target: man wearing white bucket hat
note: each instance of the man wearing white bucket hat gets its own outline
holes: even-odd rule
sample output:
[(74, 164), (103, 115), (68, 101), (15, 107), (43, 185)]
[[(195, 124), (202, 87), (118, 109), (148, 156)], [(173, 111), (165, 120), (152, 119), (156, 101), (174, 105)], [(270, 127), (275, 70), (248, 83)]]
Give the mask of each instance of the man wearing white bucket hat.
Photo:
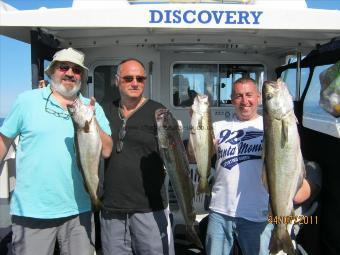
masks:
[(86, 83), (88, 70), (84, 63), (84, 53), (71, 48), (56, 51), (52, 61), (45, 71), (49, 77), (51, 85), (22, 93), (17, 99), (0, 129), (0, 160), (2, 160), (7, 151), (12, 140), (19, 135), (20, 139), (17, 149), (16, 168), (16, 186), (11, 200), (12, 230), (12, 253), (21, 255), (40, 254), (45, 255), (53, 253), (56, 238), (62, 254), (94, 254), (94, 233), (90, 199), (83, 184), (83, 178), (78, 168), (74, 145), (74, 127), (66, 106), (72, 103), (79, 97), (83, 103), (94, 105), (103, 146), (102, 157), (108, 157), (111, 153), (112, 147), (111, 130), (102, 108), (92, 99), (84, 98), (79, 92), (81, 85)]

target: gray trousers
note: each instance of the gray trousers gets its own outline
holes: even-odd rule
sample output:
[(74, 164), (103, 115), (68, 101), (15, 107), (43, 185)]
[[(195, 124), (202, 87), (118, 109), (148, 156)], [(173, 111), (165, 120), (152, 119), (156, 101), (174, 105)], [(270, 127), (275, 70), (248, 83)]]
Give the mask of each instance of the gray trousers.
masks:
[(87, 212), (79, 215), (56, 219), (39, 219), (16, 216), (12, 216), (13, 225), (12, 226), (12, 251), (13, 255), (53, 255), (56, 241), (57, 238), (59, 245), (61, 255), (94, 255), (94, 222), (92, 212)]
[(170, 224), (168, 212), (167, 210), (145, 213), (115, 213), (104, 211), (101, 212), (101, 231), (102, 249), (104, 255), (129, 255), (133, 254), (138, 255), (174, 255), (174, 248), (173, 237)]

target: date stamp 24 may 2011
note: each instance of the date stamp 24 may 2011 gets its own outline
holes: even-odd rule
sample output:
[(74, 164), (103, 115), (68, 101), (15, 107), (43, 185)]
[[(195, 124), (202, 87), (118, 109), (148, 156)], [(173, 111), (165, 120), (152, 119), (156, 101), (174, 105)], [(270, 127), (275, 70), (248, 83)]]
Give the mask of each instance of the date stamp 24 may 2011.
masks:
[(268, 223), (275, 224), (318, 224), (319, 222), (318, 216), (317, 215), (313, 216), (314, 215), (308, 216), (304, 215), (288, 216), (275, 216), (269, 215), (268, 218)]

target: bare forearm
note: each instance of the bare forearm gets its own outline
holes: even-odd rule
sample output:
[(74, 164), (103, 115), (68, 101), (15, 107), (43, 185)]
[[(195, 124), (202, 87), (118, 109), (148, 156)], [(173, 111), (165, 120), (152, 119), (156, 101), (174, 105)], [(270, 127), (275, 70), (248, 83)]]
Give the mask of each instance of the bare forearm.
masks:
[(107, 158), (111, 155), (113, 143), (111, 136), (107, 135), (101, 128), (99, 128), (99, 132), (102, 143), (102, 156), (103, 158)]
[(0, 161), (4, 160), (5, 157), (8, 151), (13, 140), (14, 139), (8, 138), (0, 133)]

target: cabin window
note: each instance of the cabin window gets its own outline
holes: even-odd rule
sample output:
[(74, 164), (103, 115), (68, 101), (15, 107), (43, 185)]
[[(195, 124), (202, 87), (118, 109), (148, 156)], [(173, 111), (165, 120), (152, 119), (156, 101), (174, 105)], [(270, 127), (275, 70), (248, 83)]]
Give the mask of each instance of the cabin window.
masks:
[(176, 107), (189, 107), (192, 105), (194, 97), (198, 94), (204, 94), (209, 95), (210, 105), (214, 107), (222, 107), (231, 104), (231, 97), (232, 83), (242, 77), (249, 77), (254, 79), (259, 84), (263, 84), (264, 66), (259, 64), (235, 64), (213, 63), (175, 63), (172, 68), (172, 93), (173, 97), (172, 104)]
[(330, 67), (332, 64), (328, 65), (320, 66), (315, 67), (311, 81), (310, 86), (306, 95), (306, 97), (304, 101), (304, 113), (309, 112), (315, 114), (321, 114), (326, 115), (327, 113), (319, 106), (320, 96), (320, 91), (321, 87), (320, 80), (319, 76), (321, 72)]
[[(282, 78), (287, 85), (290, 93), (295, 101), (297, 101), (299, 100), (296, 89), (296, 68), (292, 69), (288, 69), (284, 71), (281, 75)], [(301, 95), (304, 90), (305, 89), (309, 74), (310, 70), (309, 68), (301, 68), (301, 72), (300, 95)]]
[(119, 91), (117, 87), (115, 85), (115, 76), (117, 69), (117, 65), (100, 65), (102, 66), (97, 66), (94, 70), (94, 96), (99, 104), (102, 104), (107, 102), (111, 102), (119, 99)]
[[(46, 69), (49, 65), (51, 61), (44, 59), (43, 63), (44, 67), (43, 69), (46, 70)], [(44, 77), (43, 78), (44, 80), (48, 80), (49, 78), (45, 72), (44, 73)], [(39, 79), (41, 78), (43, 77), (39, 77)]]

